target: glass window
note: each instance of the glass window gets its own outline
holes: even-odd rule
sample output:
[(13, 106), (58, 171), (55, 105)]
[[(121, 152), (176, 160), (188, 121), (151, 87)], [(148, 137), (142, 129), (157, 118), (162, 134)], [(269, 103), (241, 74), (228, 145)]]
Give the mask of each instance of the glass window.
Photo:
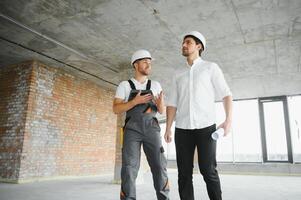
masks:
[(269, 102), (263, 103), (264, 116), (265, 134), (266, 138), (267, 154), (267, 160), (272, 161), (287, 161), (288, 159), (287, 145), (286, 134), (284, 117), (283, 102), (281, 101), (277, 101), (273, 102)]
[(293, 97), (288, 97), (289, 115), (291, 131), (292, 144), (293, 150), (293, 158), (294, 162), (301, 162), (301, 96), (291, 96)]
[[(231, 134), (217, 141), (217, 162), (263, 162), (262, 154), (261, 135), (258, 102), (257, 98), (252, 100), (241, 100), (233, 102), (233, 121)], [(281, 101), (275, 101), (273, 102), (264, 102), (263, 107), (265, 123), (266, 141), (268, 160), (287, 160), (287, 151), (285, 134), (276, 134), (280, 131), (285, 133), (284, 122), (283, 105)], [(301, 95), (299, 96), (288, 97), (289, 112), (294, 162), (301, 162)], [(168, 144), (164, 142), (165, 123), (160, 123), (161, 128), (162, 142), (165, 149), (165, 153), (168, 160), (176, 160), (176, 155), (174, 137), (175, 122), (172, 126), (173, 141)], [(220, 124), (226, 119), (222, 102), (218, 102), (216, 105), (216, 122), (218, 126)]]
[[(228, 136), (221, 139), (217, 140), (217, 151), (216, 155), (218, 163), (219, 162), (232, 162), (234, 161), (233, 146), (233, 135), (231, 132)], [(222, 123), (225, 119), (225, 114), (222, 102), (218, 102), (217, 104), (216, 102), (216, 122), (217, 126)]]
[(166, 143), (164, 137), (166, 125), (166, 123), (160, 123), (162, 140), (162, 144), (165, 150), (165, 155), (168, 161), (169, 160), (176, 160), (176, 154), (174, 138), (175, 124), (175, 122), (174, 121), (171, 128), (172, 134), (172, 142), (168, 143)]
[[(218, 141), (217, 148), (217, 160), (220, 162), (262, 162), (262, 154), (261, 141), (260, 128), (258, 106), (258, 100), (243, 100), (239, 101), (233, 101), (233, 120), (232, 129), (229, 136), (225, 137)], [(223, 105), (224, 104), (220, 102), (216, 104), (216, 117), (217, 125), (221, 124), (225, 119), (225, 115)]]
[(234, 139), (234, 162), (262, 162), (262, 150), (261, 141), (260, 126), (258, 106), (258, 99), (252, 100), (234, 101), (233, 106), (233, 121), (232, 132)]

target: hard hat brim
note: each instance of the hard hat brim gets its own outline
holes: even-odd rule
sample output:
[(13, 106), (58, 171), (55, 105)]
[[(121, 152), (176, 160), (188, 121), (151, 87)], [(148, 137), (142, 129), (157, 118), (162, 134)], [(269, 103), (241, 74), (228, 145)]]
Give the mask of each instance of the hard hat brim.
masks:
[(155, 60), (153, 58), (149, 57), (141, 57), (143, 58), (139, 58), (133, 61), (132, 64), (132, 65), (137, 61), (144, 59), (148, 59)]

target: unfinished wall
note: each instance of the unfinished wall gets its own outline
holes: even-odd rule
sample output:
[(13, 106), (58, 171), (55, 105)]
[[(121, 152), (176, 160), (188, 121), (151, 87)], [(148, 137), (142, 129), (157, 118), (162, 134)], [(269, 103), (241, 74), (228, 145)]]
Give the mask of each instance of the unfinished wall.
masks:
[(20, 164), (25, 128), (25, 124), (27, 104), (28, 97), (30, 84), (30, 77), (32, 70), (31, 63), (23, 63), (23, 64), (0, 68), (0, 180), (17, 180), (19, 176)]
[[(81, 79), (67, 73), (61, 70), (49, 67), (37, 62), (33, 62), (31, 66), (32, 69), (29, 77), (30, 87), (17, 91), (24, 94), (26, 113), (26, 121), (22, 128), (22, 137), (17, 145), (20, 152), (18, 155), (20, 161), (19, 163), (20, 169), (17, 177), (19, 182), (35, 179), (59, 177), (60, 176), (83, 176), (109, 174), (114, 173), (117, 117), (111, 110), (113, 97), (114, 92), (103, 88), (87, 80)], [(24, 87), (24, 76), (9, 84), (20, 84)], [(6, 168), (1, 169), (1, 178), (10, 178), (4, 175), (9, 167), (10, 163)], [(7, 135), (11, 136), (16, 134), (16, 130), (13, 129), (9, 132), (5, 131)], [(0, 153), (7, 151), (5, 147)], [(2, 143), (7, 143), (3, 138)], [(10, 68), (14, 72), (15, 67)]]

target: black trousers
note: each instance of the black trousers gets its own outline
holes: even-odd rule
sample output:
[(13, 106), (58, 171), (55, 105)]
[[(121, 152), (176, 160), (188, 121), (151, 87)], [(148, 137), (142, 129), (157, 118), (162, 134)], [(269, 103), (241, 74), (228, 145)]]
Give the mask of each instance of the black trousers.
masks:
[(221, 193), (221, 189), (219, 177), (216, 168), (216, 141), (211, 138), (211, 134), (216, 130), (216, 124), (202, 129), (195, 129), (191, 130), (175, 128), (175, 140), (177, 161), (178, 173), (178, 184), (180, 199), (183, 200), (194, 200), (193, 180), (193, 164), (195, 148), (197, 147), (199, 168), (207, 187), (208, 197), (209, 195), (210, 200), (222, 200)]

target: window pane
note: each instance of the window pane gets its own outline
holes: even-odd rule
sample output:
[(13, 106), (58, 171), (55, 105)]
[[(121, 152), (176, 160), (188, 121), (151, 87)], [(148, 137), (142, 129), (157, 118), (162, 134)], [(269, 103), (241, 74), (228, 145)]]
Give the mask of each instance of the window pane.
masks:
[(263, 103), (264, 115), (265, 127), (267, 151), (267, 156), (268, 160), (273, 161), (287, 161), (288, 159), (286, 134), (284, 116), (283, 105), (282, 101), (274, 101), (276, 102), (271, 102)]
[(166, 123), (161, 123), (160, 125), (161, 129), (162, 143), (163, 146), (165, 150), (165, 155), (168, 161), (169, 160), (176, 160), (176, 154), (174, 138), (175, 125), (174, 121), (171, 128), (172, 134), (172, 142), (168, 143), (166, 143), (164, 137), (166, 125)]
[(262, 162), (262, 149), (261, 142), (260, 127), (258, 107), (258, 100), (245, 100), (243, 101), (234, 101), (233, 108), (233, 128), (232, 132), (234, 139), (234, 157), (235, 162)]
[(294, 162), (301, 162), (301, 96), (296, 96), (292, 97), (288, 97), (288, 101), (289, 109), (291, 133), (293, 150), (293, 158)]
[[(220, 162), (233, 162), (233, 149), (232, 136), (234, 136), (230, 133), (228, 136), (218, 140), (217, 143), (217, 155), (216, 153), (217, 161)], [(225, 119), (225, 115), (223, 105), (223, 103), (219, 102), (217, 103), (216, 104), (216, 121), (217, 126), (222, 123)]]

